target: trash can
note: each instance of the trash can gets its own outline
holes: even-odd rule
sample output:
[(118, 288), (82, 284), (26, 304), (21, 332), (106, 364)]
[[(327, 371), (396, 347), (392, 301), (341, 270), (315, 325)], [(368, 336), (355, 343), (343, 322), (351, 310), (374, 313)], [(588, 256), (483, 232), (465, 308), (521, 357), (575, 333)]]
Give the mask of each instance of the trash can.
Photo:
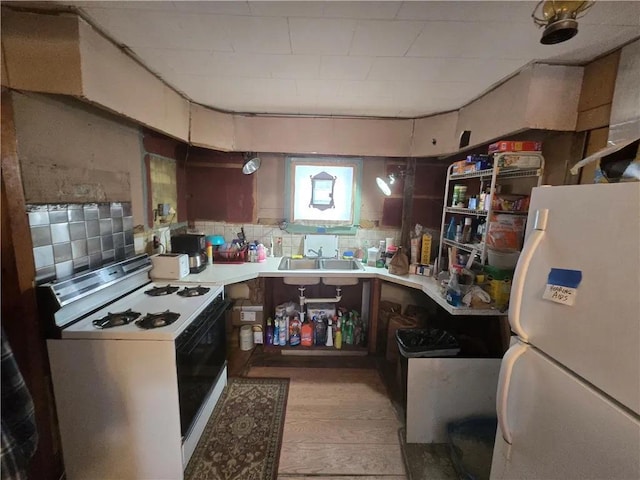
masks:
[(447, 424), (450, 451), (452, 462), (461, 479), (466, 480), (489, 480), (494, 446), (498, 418), (494, 416), (470, 417)]

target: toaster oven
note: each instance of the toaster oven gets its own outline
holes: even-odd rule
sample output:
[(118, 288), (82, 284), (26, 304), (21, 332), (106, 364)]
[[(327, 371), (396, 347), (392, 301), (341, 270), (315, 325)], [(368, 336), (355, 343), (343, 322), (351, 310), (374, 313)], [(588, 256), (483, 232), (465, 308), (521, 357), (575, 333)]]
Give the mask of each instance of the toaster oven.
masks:
[(183, 253), (165, 253), (151, 256), (151, 259), (153, 267), (150, 273), (151, 279), (157, 279), (178, 280), (186, 276), (190, 273), (189, 256)]

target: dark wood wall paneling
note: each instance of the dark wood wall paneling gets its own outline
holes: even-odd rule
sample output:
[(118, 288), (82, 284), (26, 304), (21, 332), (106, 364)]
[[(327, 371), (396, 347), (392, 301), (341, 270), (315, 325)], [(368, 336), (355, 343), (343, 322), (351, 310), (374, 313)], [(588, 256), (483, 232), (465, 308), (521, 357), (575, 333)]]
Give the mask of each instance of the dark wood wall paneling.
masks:
[[(143, 146), (146, 153), (144, 160), (145, 164), (146, 180), (147, 185), (151, 186), (150, 169), (150, 162), (149, 153), (176, 160), (176, 178), (178, 205), (176, 206), (177, 222), (183, 222), (188, 220), (187, 204), (185, 200), (186, 194), (186, 173), (184, 167), (184, 161), (187, 157), (189, 148), (187, 144), (151, 130), (147, 129), (143, 129)], [(150, 225), (153, 223), (153, 209), (151, 192), (150, 188), (147, 188), (147, 217)]]
[[(426, 227), (439, 229), (442, 211), (447, 168), (450, 163), (435, 159), (416, 159), (416, 169), (414, 183), (412, 225), (418, 223)], [(385, 227), (401, 227), (404, 184), (403, 178), (398, 178), (392, 187), (392, 195), (384, 199), (381, 224)], [(400, 168), (397, 164), (389, 164), (386, 170), (387, 174), (392, 173), (397, 174)]]
[(237, 223), (251, 223), (256, 221), (255, 176), (242, 174), (243, 154), (238, 152), (219, 152), (201, 148), (191, 148), (185, 165), (186, 179), (186, 193), (185, 197), (190, 222), (197, 220), (222, 221)]
[[(158, 155), (176, 160), (176, 178), (178, 204), (176, 209), (178, 222), (186, 221), (193, 222), (197, 220), (245, 223), (255, 222), (255, 176), (242, 174), (241, 168), (244, 160), (240, 152), (222, 152), (196, 147), (191, 147), (184, 143), (145, 128), (143, 142), (146, 153)], [(148, 190), (148, 216), (152, 218), (151, 194)], [(147, 181), (150, 186), (148, 155), (144, 162), (147, 166)]]

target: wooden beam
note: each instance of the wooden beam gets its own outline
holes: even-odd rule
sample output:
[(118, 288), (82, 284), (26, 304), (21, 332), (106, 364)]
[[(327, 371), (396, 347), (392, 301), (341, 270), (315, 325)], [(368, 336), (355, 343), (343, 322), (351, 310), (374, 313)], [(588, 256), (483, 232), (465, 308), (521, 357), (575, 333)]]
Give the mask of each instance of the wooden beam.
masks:
[(58, 434), (55, 428), (53, 397), (45, 343), (40, 324), (34, 289), (35, 267), (18, 154), (12, 99), (10, 91), (3, 89), (1, 97), (1, 117), (2, 213), (1, 217), (2, 233), (2, 304), (1, 308), (2, 325), (26, 384), (33, 398), (39, 441), (30, 469), (29, 478), (56, 480), (61, 477), (63, 470)]

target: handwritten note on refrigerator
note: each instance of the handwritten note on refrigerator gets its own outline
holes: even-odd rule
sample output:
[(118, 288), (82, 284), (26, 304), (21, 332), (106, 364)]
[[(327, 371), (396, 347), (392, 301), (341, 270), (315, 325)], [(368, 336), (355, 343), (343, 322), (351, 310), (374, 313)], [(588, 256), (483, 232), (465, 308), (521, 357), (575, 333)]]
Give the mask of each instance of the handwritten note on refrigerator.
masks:
[(577, 270), (558, 269), (552, 268), (548, 276), (547, 284), (543, 295), (543, 299), (569, 306), (575, 305), (578, 287), (582, 279), (582, 272)]

